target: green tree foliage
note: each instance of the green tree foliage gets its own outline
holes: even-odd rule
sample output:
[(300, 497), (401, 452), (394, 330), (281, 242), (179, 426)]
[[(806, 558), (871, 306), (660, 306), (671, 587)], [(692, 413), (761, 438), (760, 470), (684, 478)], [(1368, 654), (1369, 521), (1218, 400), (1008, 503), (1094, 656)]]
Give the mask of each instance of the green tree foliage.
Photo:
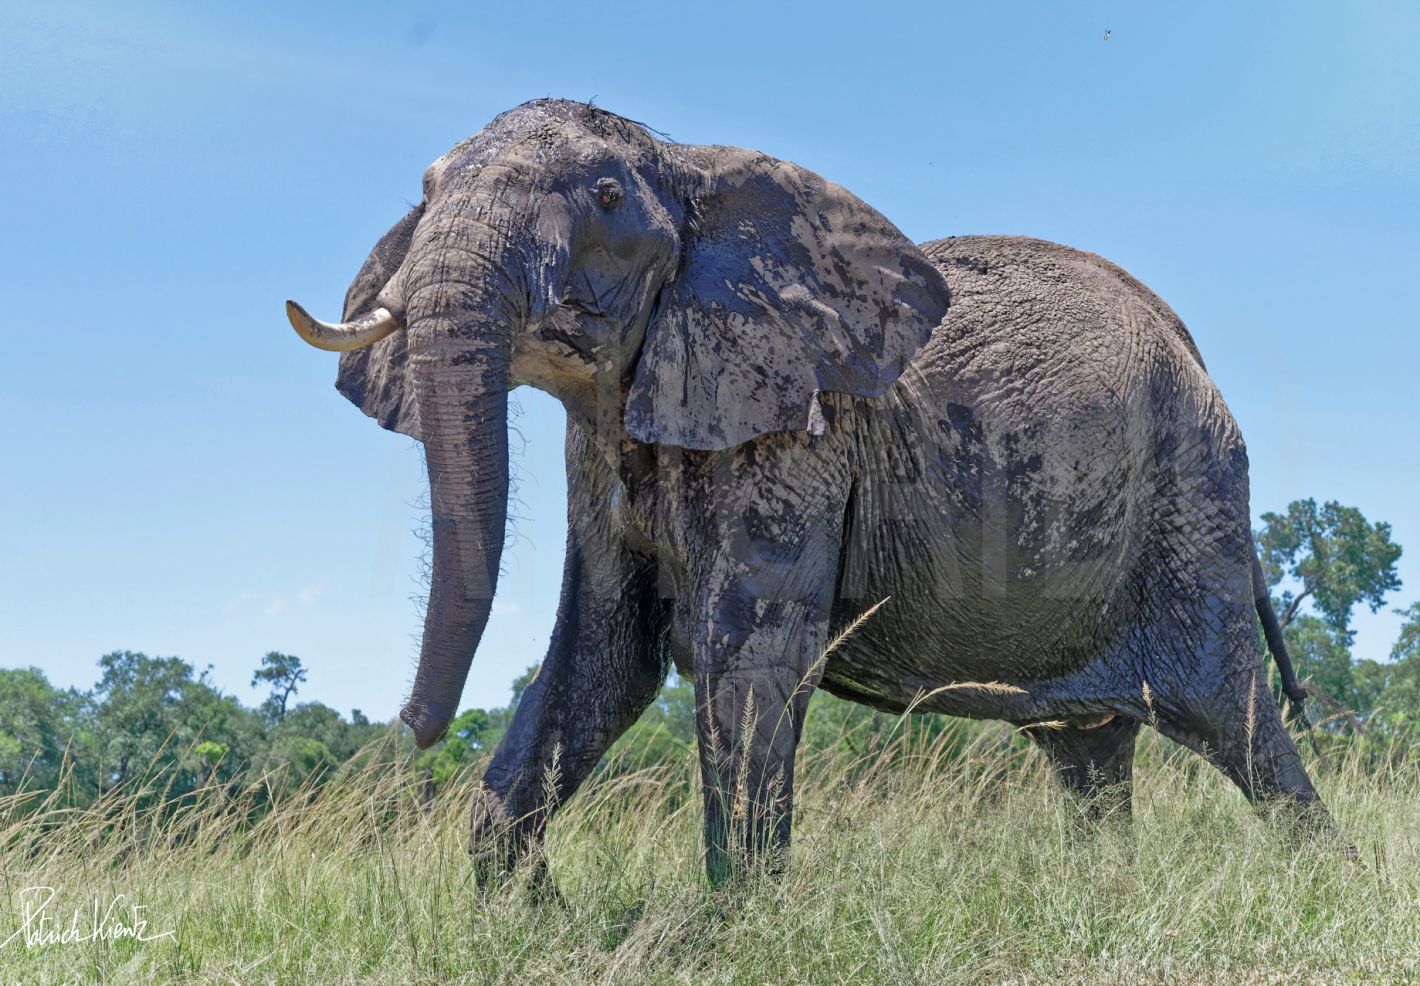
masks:
[(476, 753), (488, 750), (487, 741), (493, 730), (489, 712), (479, 708), (471, 708), (463, 712), (454, 719), (444, 739), (433, 747), (419, 755), (416, 766), (429, 772), (430, 781), (436, 786), (443, 784), (455, 775), (460, 766), (471, 763)]
[(1391, 652), (1391, 660), (1398, 663), (1420, 658), (1420, 600), (1405, 608), (1395, 612), (1405, 618), (1398, 639)]
[(1383, 604), (1385, 595), (1401, 586), (1395, 566), (1403, 549), (1391, 540), (1391, 526), (1386, 522), (1369, 523), (1358, 509), (1330, 501), (1319, 507), (1313, 499), (1292, 501), (1285, 514), (1268, 513), (1263, 515), (1264, 526), (1257, 536), (1266, 581), (1275, 589), (1287, 577), (1299, 584), (1299, 589), (1285, 588), (1280, 595), (1279, 618), (1285, 628), (1296, 618), (1303, 602), (1310, 599), (1323, 620), (1349, 641), (1351, 611), (1357, 604), (1366, 603), (1374, 613)]
[(273, 739), (291, 735), (306, 737), (321, 741), (340, 763), (348, 760), (384, 727), (371, 724), (357, 709), (347, 721), (335, 710), (319, 702), (309, 702), (296, 706), (270, 731)]
[(209, 740), (204, 740), (196, 745), (194, 751), (198, 758), (199, 764), (199, 776), (198, 783), (199, 787), (206, 785), (212, 778), (218, 765), (225, 759), (229, 750), (226, 744)]
[(1337, 631), (1331, 624), (1313, 615), (1304, 613), (1294, 618), (1285, 631), (1288, 651), (1299, 678), (1318, 688), (1326, 695), (1348, 708), (1355, 709), (1362, 708), (1357, 704), (1360, 694), (1355, 676), (1348, 635)]
[(1420, 739), (1420, 601), (1397, 613), (1405, 618), (1397, 641), (1392, 648), (1388, 662), (1358, 661), (1355, 671), (1358, 697), (1357, 707), (1367, 712), (1366, 719), (1368, 726), (1383, 733), (1385, 737), (1412, 741)]
[(300, 658), (273, 651), (268, 653), (261, 659), (261, 665), (253, 674), (251, 686), (256, 687), (263, 682), (271, 684), (271, 693), (262, 707), (273, 720), (280, 722), (286, 715), (288, 700), (306, 680), (307, 675)]
[(139, 653), (119, 650), (100, 658), (101, 679), (93, 692), (97, 765), (100, 791), (140, 779), (152, 773), (176, 771), (184, 788), (193, 789), (202, 771), (194, 748), (201, 740), (213, 740), (240, 754), (256, 747), (261, 728), (233, 696), (224, 696), (210, 684), (208, 670), (195, 677), (192, 664), (175, 657), (152, 657)]
[(617, 743), (614, 753), (615, 764), (622, 769), (636, 769), (684, 755), (693, 748), (696, 740), (695, 721), (695, 703), (693, 683), (672, 670), (657, 697)]
[(1264, 525), (1256, 537), (1263, 567), (1298, 675), (1322, 695), (1329, 732), (1363, 729), (1380, 742), (1410, 732), (1420, 716), (1420, 602), (1401, 613), (1409, 617), (1388, 661), (1354, 658), (1351, 616), (1355, 606), (1365, 604), (1374, 612), (1401, 583), (1396, 566), (1403, 549), (1392, 540), (1390, 524), (1369, 522), (1359, 510), (1330, 501), (1320, 507), (1311, 499), (1291, 502), (1284, 514), (1263, 514)]
[(0, 669), (0, 793), (9, 794), (22, 789), (51, 789), (58, 784), (65, 768), (92, 745), (86, 706), (87, 698), (76, 691), (55, 689), (37, 668)]
[(281, 702), (305, 676), (297, 660), (271, 652), (261, 669), (280, 672), (270, 679), (281, 688), (260, 710), (249, 709), (214, 686), (207, 670), (197, 674), (190, 663), (175, 657), (158, 657), (118, 650), (99, 659), (100, 679), (90, 692), (55, 689), (37, 668), (0, 670), (0, 795), (23, 789), (46, 790), (62, 783), (80, 805), (116, 788), (131, 790), (160, 777), (162, 797), (180, 796), (209, 785), (254, 778), (271, 790), (325, 777), (389, 729), (354, 710), (349, 720), (321, 703), (304, 703), (281, 710)]
[[(269, 774), (277, 786), (290, 788), (311, 780), (321, 782), (343, 764), (350, 762), (363, 747), (385, 731), (386, 726), (371, 723), (356, 709), (348, 721), (335, 710), (319, 702), (295, 705), (268, 728), (263, 753), (257, 760), (263, 771)], [(269, 699), (261, 711), (269, 714), (271, 707)]]

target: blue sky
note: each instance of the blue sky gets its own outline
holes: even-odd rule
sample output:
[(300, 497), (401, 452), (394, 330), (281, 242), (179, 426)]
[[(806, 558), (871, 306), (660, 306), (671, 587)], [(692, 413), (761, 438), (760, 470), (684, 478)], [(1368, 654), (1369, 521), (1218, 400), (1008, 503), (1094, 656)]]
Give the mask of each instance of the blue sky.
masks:
[[(301, 655), (312, 672), (303, 696), (388, 718), (411, 680), (422, 614), (416, 607), (422, 467), (410, 440), (382, 431), (334, 392), (335, 358), (299, 343), (281, 312), (288, 295), (334, 318), (348, 282), (377, 236), (418, 197), (424, 166), (501, 111), (538, 95), (589, 99), (690, 142), (750, 146), (806, 165), (862, 195), (916, 239), (989, 231), (1037, 235), (1100, 253), (1125, 266), (1165, 298), (1188, 323), (1250, 446), (1254, 516), (1300, 497), (1335, 498), (1392, 523), (1406, 554), (1396, 606), (1420, 598), (1420, 413), (1420, 297), (1415, 290), (1420, 224), (1420, 8), (1408, 3), (1166, 4), (1107, 2), (848, 4), (567, 4), (536, 1), (519, 4), (45, 4), (0, 15), (0, 296), (4, 302), (0, 413), (8, 426), (0, 487), (0, 664), (41, 666), (57, 684), (91, 684), (99, 655), (118, 647), (186, 657), (249, 702), (251, 669), (270, 648)], [(521, 520), (464, 704), (503, 704), (512, 675), (542, 656), (554, 617), (563, 545), (562, 413), (550, 397), (521, 390)], [(1359, 656), (1384, 657), (1398, 625), (1391, 614), (1357, 614)]]

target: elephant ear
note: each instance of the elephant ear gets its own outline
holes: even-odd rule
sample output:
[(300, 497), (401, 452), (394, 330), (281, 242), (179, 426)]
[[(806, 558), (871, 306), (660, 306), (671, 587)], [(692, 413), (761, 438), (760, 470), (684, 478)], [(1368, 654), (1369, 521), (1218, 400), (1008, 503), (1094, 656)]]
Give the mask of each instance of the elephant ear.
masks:
[[(396, 331), (368, 347), (341, 353), (336, 383), (338, 391), (384, 428), (421, 440), (414, 397), (405, 384), (408, 332)], [(368, 257), (347, 292), (341, 321), (351, 321), (373, 310), (380, 291), (404, 262), (415, 228), (423, 214), (423, 205), (412, 210), (383, 236)]]
[(842, 188), (799, 166), (750, 151), (718, 147), (675, 147), (690, 172), (693, 191), (682, 241), (682, 268), (662, 294), (631, 383), (623, 423), (635, 439), (703, 450), (725, 449), (772, 431), (823, 430), (817, 395), (820, 391), (876, 397), (895, 381), (946, 314), (949, 293), (944, 278), (920, 250), (878, 212)]

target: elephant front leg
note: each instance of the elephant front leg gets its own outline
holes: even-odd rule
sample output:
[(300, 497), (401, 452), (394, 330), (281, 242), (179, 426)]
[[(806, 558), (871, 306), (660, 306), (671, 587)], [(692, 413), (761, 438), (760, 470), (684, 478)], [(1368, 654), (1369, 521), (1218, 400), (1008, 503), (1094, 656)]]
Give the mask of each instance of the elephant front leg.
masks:
[(720, 675), (696, 674), (698, 724), (705, 818), (706, 870), (712, 883), (719, 884), (733, 874), (764, 861), (777, 867), (789, 842), (791, 828), (794, 757), (809, 688), (787, 669)]
[(692, 640), (698, 738), (705, 813), (706, 869), (712, 884), (759, 863), (779, 864), (788, 844), (791, 827), (795, 753), (811, 693), (822, 675), (833, 572), (824, 570), (807, 554), (796, 552), (783, 577), (755, 578), (749, 574), (720, 580), (706, 597), (694, 624), (699, 632)]
[(559, 806), (572, 796), (617, 738), (637, 719), (658, 692), (665, 670), (660, 646), (666, 621), (663, 604), (656, 598), (654, 571), (623, 556), (621, 574), (609, 570), (605, 555), (591, 555), (574, 539), (569, 545), (561, 606), (547, 655), (521, 697), (508, 730), (487, 769), (473, 806), (471, 851), (482, 865), (493, 871), (510, 869), (541, 841), (547, 822)]

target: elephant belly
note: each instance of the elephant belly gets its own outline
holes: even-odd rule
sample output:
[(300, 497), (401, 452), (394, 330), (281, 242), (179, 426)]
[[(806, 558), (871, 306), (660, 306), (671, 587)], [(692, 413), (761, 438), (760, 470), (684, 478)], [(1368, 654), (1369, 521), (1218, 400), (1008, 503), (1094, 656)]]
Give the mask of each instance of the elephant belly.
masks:
[(870, 703), (900, 708), (919, 690), (965, 681), (1025, 684), (1073, 672), (1105, 653), (1132, 616), (1129, 584), (1145, 553), (1149, 507), (1145, 460), (1126, 411), (1108, 398), (1060, 403), (1044, 415), (982, 397), (976, 404), (927, 401), (919, 394), (910, 415), (890, 414), (860, 423), (858, 450), (865, 462), (853, 494), (834, 619), (844, 623), (880, 599), (891, 598), (828, 662), (826, 683), (859, 690)]
[(1180, 523), (1179, 477), (1207, 474), (1230, 445), (1200, 413), (1211, 402), (1179, 402), (1194, 379), (1209, 387), (1190, 337), (1168, 307), (1111, 264), (1079, 251), (1021, 238), (963, 237), (925, 245), (952, 290), (951, 308), (923, 350), (883, 398), (846, 404), (839, 425), (857, 468), (835, 618), (845, 622), (885, 596), (892, 598), (825, 666), (825, 686), (884, 707), (901, 707), (920, 690), (969, 681), (1025, 685), (1084, 671), (1093, 680), (1096, 663), (1124, 659), (1126, 636), (1140, 625), (1154, 570), (1169, 558), (1169, 532)]

